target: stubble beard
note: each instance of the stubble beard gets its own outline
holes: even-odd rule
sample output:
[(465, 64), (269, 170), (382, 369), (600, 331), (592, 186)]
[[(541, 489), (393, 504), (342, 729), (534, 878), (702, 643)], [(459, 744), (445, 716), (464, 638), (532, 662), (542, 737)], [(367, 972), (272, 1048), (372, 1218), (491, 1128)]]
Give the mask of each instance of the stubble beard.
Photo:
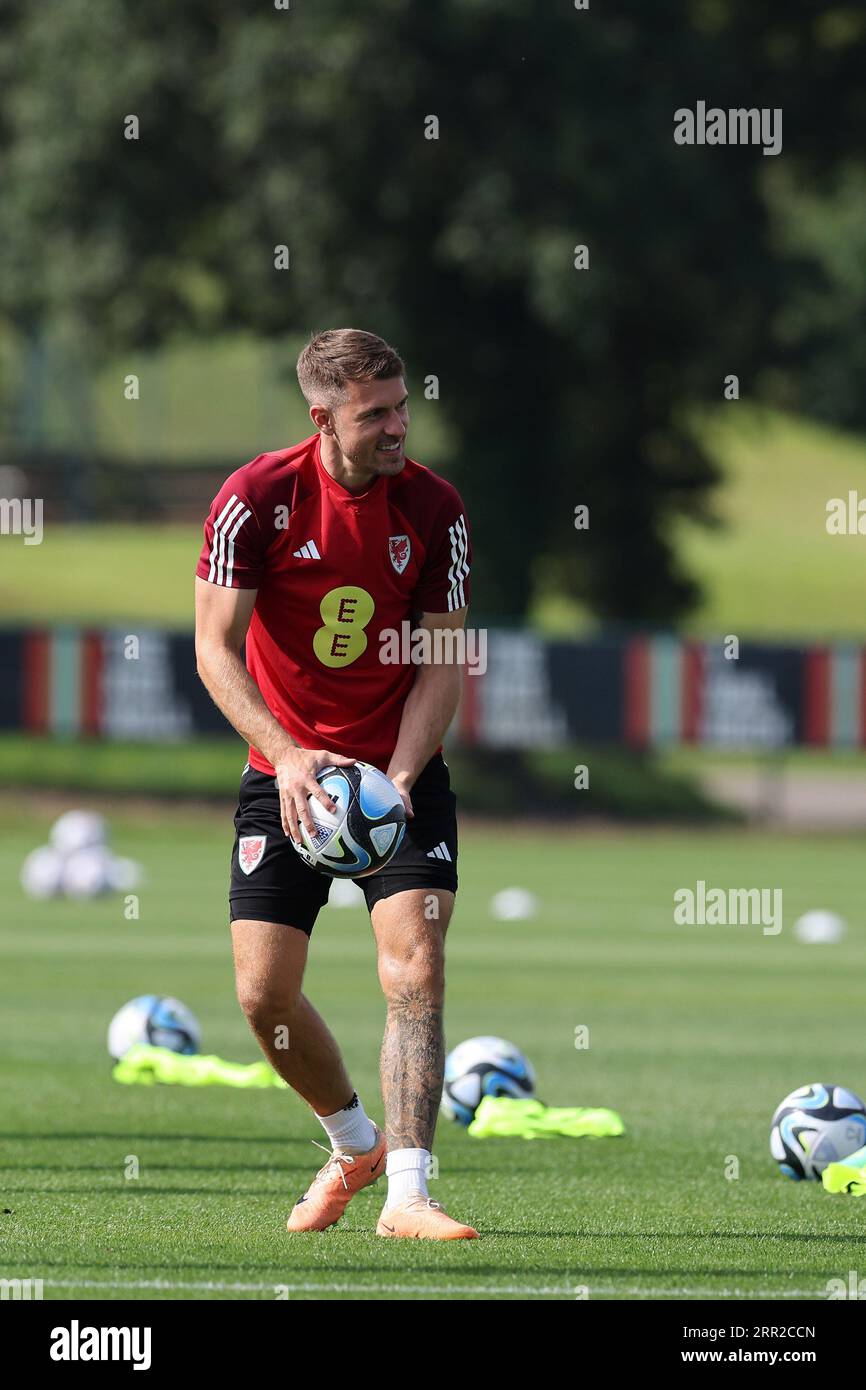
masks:
[(335, 430), (334, 437), (343, 455), (359, 472), (368, 474), (374, 477), (383, 476), (395, 476), (402, 471), (405, 461), (405, 438), (401, 448), (396, 451), (393, 460), (378, 453), (375, 445), (355, 448), (351, 450), (346, 447)]

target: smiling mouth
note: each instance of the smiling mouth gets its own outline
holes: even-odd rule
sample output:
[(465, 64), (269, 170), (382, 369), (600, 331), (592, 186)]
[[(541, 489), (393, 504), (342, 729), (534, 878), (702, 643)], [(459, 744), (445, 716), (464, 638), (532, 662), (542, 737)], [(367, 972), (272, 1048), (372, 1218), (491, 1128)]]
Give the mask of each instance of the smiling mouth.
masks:
[(402, 446), (402, 441), (398, 441), (392, 445), (380, 445), (376, 447), (378, 451), (394, 454), (399, 452)]

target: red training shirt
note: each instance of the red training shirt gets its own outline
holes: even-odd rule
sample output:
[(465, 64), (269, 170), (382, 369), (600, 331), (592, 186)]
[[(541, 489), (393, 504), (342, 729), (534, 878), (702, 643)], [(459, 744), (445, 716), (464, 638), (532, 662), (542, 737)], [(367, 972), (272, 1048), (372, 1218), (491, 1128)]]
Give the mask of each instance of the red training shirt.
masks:
[[(200, 578), (226, 587), (258, 589), (246, 643), (246, 665), (272, 714), (302, 748), (324, 748), (369, 762), (385, 771), (395, 748), (403, 707), (418, 668), (411, 664), (387, 664), (380, 660), (380, 634), (386, 630), (402, 631), (401, 624), (419, 612), (447, 613), (469, 604), (471, 540), (461, 496), (450, 483), (408, 457), (398, 476), (378, 476), (364, 494), (352, 494), (330, 476), (320, 459), (319, 433), (288, 449), (261, 455), (231, 474), (217, 494), (205, 524), (203, 545), (196, 572)], [(258, 750), (250, 748), (250, 765), (272, 776), (274, 769)]]

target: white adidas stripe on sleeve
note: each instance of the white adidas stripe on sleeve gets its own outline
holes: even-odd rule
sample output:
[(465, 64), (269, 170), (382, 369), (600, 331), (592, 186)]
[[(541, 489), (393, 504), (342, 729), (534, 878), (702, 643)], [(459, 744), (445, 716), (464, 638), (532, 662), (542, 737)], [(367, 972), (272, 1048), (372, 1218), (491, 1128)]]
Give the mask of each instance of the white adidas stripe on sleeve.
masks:
[(213, 540), (210, 555), (209, 582), (231, 588), (234, 558), (234, 542), (240, 528), (252, 513), (233, 493), (215, 522)]
[(451, 541), (451, 565), (448, 572), (449, 588), (447, 603), (447, 611), (454, 611), (465, 606), (465, 597), (464, 582), (469, 572), (468, 555), (468, 537), (464, 517), (462, 513), (457, 520), (448, 530)]

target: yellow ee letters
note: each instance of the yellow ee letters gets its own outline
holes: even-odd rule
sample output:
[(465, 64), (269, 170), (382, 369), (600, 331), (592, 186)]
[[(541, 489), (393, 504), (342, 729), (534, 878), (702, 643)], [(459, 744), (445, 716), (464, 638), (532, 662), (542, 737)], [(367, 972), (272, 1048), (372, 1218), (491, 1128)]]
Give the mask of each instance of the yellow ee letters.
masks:
[(330, 590), (322, 599), (319, 610), (324, 624), (314, 633), (313, 646), (315, 654), (324, 665), (333, 668), (348, 666), (358, 659), (366, 649), (368, 642), (364, 629), (373, 617), (375, 604), (370, 594), (360, 587), (344, 586)]

